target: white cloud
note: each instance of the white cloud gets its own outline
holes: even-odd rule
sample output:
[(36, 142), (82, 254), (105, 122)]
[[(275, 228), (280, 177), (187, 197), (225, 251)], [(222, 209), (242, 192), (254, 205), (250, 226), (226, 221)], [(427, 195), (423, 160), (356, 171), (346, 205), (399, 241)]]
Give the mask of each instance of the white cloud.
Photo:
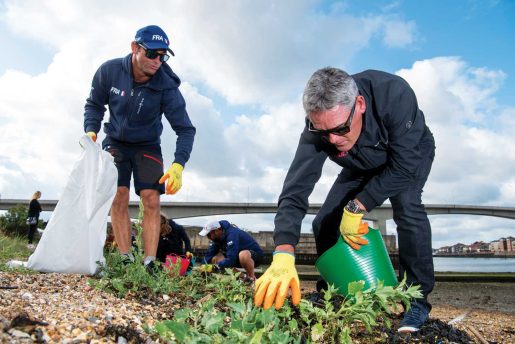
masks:
[[(315, 69), (328, 65), (344, 67), (376, 37), (381, 37), (385, 46), (410, 47), (419, 39), (416, 24), (393, 15), (371, 14), (362, 17), (349, 14), (345, 6), (334, 6), (330, 12), (321, 12), (313, 1), (259, 2), (219, 1), (215, 2), (147, 1), (143, 12), (141, 2), (61, 1), (34, 1), (5, 1), (2, 19), (14, 34), (49, 45), (57, 53), (43, 73), (35, 75), (12, 69), (0, 76), (0, 193), (3, 198), (28, 198), (37, 188), (43, 192), (43, 198), (58, 198), (80, 150), (78, 140), (82, 134), (83, 108), (94, 72), (104, 60), (128, 54), (132, 36), (138, 28), (151, 23), (161, 25), (169, 35), (176, 55), (170, 62), (183, 81), (181, 88), (197, 133), (194, 150), (185, 170), (183, 188), (176, 197), (164, 196), (163, 200), (186, 201), (276, 202), (303, 125), (303, 115), (300, 98), (305, 83)], [(495, 95), (507, 76), (503, 72), (483, 66), (469, 66), (465, 59), (457, 57), (438, 57), (414, 62), (412, 66), (397, 72), (413, 85), (437, 144), (437, 154), (432, 173), (425, 189), (424, 200), (428, 203), (457, 203), (511, 205), (515, 198), (514, 181), (511, 175), (515, 165), (512, 133), (515, 128), (515, 110), (498, 104)], [(339, 169), (329, 161), (309, 201), (322, 203)], [(175, 136), (166, 123), (162, 138), (165, 164), (171, 163), (175, 146)], [(235, 104), (250, 106), (235, 116), (228, 116), (223, 110)], [(449, 226), (436, 222), (436, 233)], [(464, 229), (458, 229), (459, 235), (470, 236)]]
[[(2, 19), (12, 32), (53, 47), (57, 53), (45, 72), (37, 75), (11, 70), (0, 77), (0, 117), (4, 152), (9, 151), (8, 159), (40, 183), (48, 182), (55, 185), (46, 195), (55, 198), (79, 152), (77, 141), (82, 133), (83, 107), (93, 73), (104, 60), (126, 54), (133, 34), (140, 27), (149, 23), (159, 23), (169, 34), (177, 57), (172, 59), (172, 66), (185, 81), (182, 87), (192, 119), (198, 130), (194, 153), (187, 172), (195, 172), (200, 176), (237, 176), (248, 179), (290, 160), (303, 123), (294, 119), (302, 117), (298, 97), (309, 74), (317, 67), (335, 60), (343, 64), (353, 56), (380, 27), (380, 20), (373, 17), (354, 18), (344, 13), (327, 15), (312, 10), (313, 2), (264, 2), (236, 4), (230, 1), (213, 3), (162, 2), (149, 1), (143, 13), (138, 2), (110, 3), (95, 1), (88, 2), (36, 1), (6, 1)], [(240, 115), (234, 118), (224, 118), (212, 100), (202, 95), (194, 84), (223, 96), (230, 103), (253, 103), (263, 110), (261, 116)], [(173, 133), (164, 131), (163, 144), (167, 157), (172, 157), (174, 145)], [(7, 194), (18, 192), (13, 187)], [(316, 53), (323, 49), (325, 54)]]
[[(515, 144), (515, 140), (508, 133), (502, 134), (497, 130), (507, 118), (496, 116), (500, 109), (494, 96), (506, 76), (503, 72), (468, 66), (466, 62), (456, 57), (443, 57), (416, 62), (411, 69), (400, 70), (398, 74), (406, 79), (414, 89), (418, 98), (420, 108), (424, 111), (427, 122), (435, 137), (437, 149), (432, 171), (425, 189), (424, 200), (428, 203), (453, 203), (509, 205), (508, 199), (500, 193), (499, 182), (509, 177), (509, 170), (515, 168), (515, 154), (511, 148)], [(514, 109), (506, 109), (504, 113), (512, 112)]]
[(416, 32), (416, 26), (415, 22), (411, 21), (407, 22), (399, 21), (387, 21), (384, 26), (384, 34), (383, 41), (386, 46), (393, 47), (403, 47), (408, 46), (414, 43), (415, 39), (414, 35)]

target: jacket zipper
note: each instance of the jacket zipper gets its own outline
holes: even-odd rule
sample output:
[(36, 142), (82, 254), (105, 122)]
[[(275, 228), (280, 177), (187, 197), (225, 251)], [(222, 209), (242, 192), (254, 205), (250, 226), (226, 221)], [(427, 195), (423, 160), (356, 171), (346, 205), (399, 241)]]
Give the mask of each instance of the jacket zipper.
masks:
[(121, 139), (124, 140), (124, 133), (123, 135), (124, 130), (123, 130), (127, 125), (128, 127), (129, 118), (131, 117), (132, 111), (132, 107), (134, 96), (133, 98), (134, 94), (135, 88), (131, 88), (129, 101), (128, 102), (126, 109), (126, 114), (128, 115), (124, 116), (124, 118), (122, 128)]

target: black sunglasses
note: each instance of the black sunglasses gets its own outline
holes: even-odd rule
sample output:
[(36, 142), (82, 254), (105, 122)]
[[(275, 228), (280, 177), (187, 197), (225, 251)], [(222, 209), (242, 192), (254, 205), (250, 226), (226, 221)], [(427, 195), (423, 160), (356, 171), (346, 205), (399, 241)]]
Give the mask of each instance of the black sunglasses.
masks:
[(169, 55), (160, 53), (159, 50), (153, 50), (145, 48), (143, 45), (139, 44), (138, 45), (145, 50), (145, 56), (148, 58), (153, 60), (154, 59), (159, 56), (159, 60), (162, 62), (166, 62), (170, 57)]
[(343, 136), (350, 132), (351, 128), (351, 125), (355, 109), (356, 103), (355, 101), (354, 103), (349, 116), (346, 122), (332, 129), (325, 130), (321, 130), (314, 128), (312, 122), (308, 119), (310, 118), (306, 117), (306, 124), (310, 132), (326, 136), (329, 136), (329, 134), (335, 134), (333, 135)]

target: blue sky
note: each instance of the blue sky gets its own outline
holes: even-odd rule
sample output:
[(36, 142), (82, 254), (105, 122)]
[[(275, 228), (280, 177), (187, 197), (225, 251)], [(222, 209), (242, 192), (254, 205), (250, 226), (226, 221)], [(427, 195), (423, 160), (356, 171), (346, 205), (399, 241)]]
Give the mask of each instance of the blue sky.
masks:
[[(487, 66), (492, 69), (498, 69), (504, 71), (507, 75), (504, 86), (497, 94), (500, 100), (507, 105), (514, 105), (513, 91), (515, 87), (515, 65), (511, 59), (515, 54), (515, 45), (512, 40), (515, 35), (515, 1), (477, 1), (473, 0), (459, 1), (437, 1), (369, 1), (347, 2), (350, 11), (362, 15), (372, 12), (392, 13), (402, 19), (412, 21), (416, 26), (416, 43), (408, 49), (400, 48), (394, 48), (386, 49), (380, 44), (371, 43), (368, 48), (362, 51), (350, 68), (355, 71), (370, 68), (394, 71), (404, 67), (415, 61), (440, 56), (459, 56), (465, 58), (472, 66)], [(328, 1), (328, 7), (332, 2)]]
[[(367, 69), (378, 69), (403, 76), (414, 89), (429, 126), (436, 137), (437, 155), (424, 194), (425, 203), (515, 206), (515, 156), (513, 132), (515, 128), (515, 67), (513, 62), (515, 29), (515, 1), (301, 1), (147, 1), (143, 13), (140, 2), (66, 1), (0, 0), (0, 32), (4, 52), (0, 57), (0, 191), (3, 198), (28, 198), (38, 188), (46, 199), (58, 199), (80, 150), (77, 143), (82, 133), (82, 115), (92, 76), (103, 61), (128, 54), (131, 39), (138, 28), (150, 24), (158, 24), (167, 32), (176, 55), (169, 63), (182, 80), (181, 90), (187, 102), (188, 111), (198, 133), (191, 159), (185, 167), (183, 189), (175, 196), (162, 196), (167, 201), (276, 202), (303, 126), (303, 113), (300, 98), (307, 79), (316, 69), (330, 65), (355, 73)], [(457, 242), (488, 241), (515, 234), (514, 221), (486, 217), (432, 216), (433, 245), (437, 247)], [(322, 203), (339, 169), (333, 163), (325, 163), (323, 176), (310, 198), (311, 202)], [(230, 216), (230, 220), (253, 230), (273, 230), (273, 216)], [(176, 141), (173, 131), (166, 125), (162, 136), (165, 164), (171, 164)], [(190, 219), (184, 221), (201, 226), (206, 219)], [(302, 231), (309, 231), (311, 217), (306, 217)], [(395, 225), (389, 222), (389, 233), (395, 233)]]

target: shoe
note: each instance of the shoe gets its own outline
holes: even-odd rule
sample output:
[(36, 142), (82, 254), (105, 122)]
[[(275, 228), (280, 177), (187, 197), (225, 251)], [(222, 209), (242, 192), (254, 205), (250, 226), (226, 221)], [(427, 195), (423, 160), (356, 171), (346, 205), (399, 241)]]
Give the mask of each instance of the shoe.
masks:
[(133, 254), (130, 252), (128, 253), (121, 254), (121, 261), (122, 265), (126, 266), (131, 264), (134, 263), (135, 259)]
[(328, 285), (326, 281), (322, 279), (318, 279), (316, 283), (316, 288), (317, 292), (322, 293), (323, 291), (328, 289)]
[(318, 292), (314, 292), (309, 295), (308, 300), (310, 302), (314, 305), (319, 307), (323, 307), (325, 305), (324, 300), (322, 293)]
[(406, 312), (398, 330), (398, 332), (414, 332), (419, 331), (422, 326), (428, 319), (429, 315), (429, 311), (427, 307), (421, 303), (411, 302), (410, 309)]
[(34, 244), (27, 244), (27, 248), (32, 250), (36, 247), (35, 246)]
[(121, 262), (123, 266), (126, 266), (131, 264), (134, 263), (134, 259), (132, 259), (126, 256), (122, 256), (122, 258)]
[(146, 272), (153, 276), (156, 276), (162, 269), (162, 267), (160, 263), (155, 261), (152, 261), (145, 265)]

